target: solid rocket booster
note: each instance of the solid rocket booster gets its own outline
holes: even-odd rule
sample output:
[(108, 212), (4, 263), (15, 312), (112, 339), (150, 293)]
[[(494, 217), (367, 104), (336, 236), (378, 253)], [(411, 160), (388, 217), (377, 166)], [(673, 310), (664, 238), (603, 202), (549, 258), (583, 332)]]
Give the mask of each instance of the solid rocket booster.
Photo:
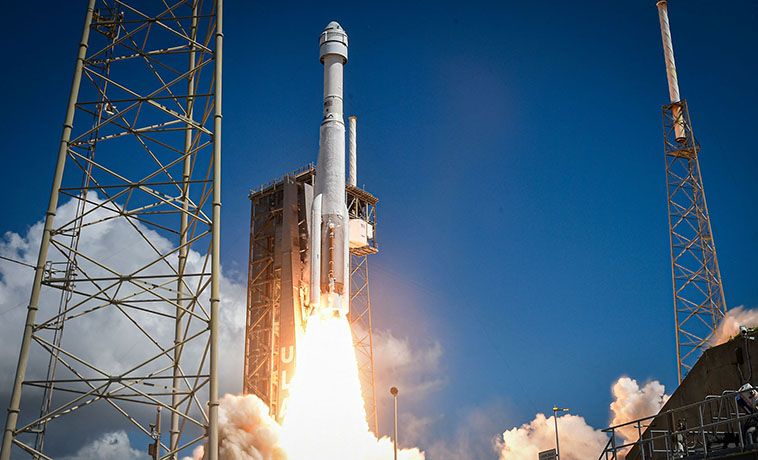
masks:
[(345, 126), (343, 116), (343, 69), (348, 57), (348, 43), (347, 34), (338, 23), (333, 20), (320, 35), (320, 60), (324, 67), (324, 84), (323, 117), (320, 128), (319, 150), (316, 171), (311, 222), (311, 271), (310, 304), (318, 314), (342, 316), (347, 314), (349, 307), (349, 258), (348, 215), (345, 198)]

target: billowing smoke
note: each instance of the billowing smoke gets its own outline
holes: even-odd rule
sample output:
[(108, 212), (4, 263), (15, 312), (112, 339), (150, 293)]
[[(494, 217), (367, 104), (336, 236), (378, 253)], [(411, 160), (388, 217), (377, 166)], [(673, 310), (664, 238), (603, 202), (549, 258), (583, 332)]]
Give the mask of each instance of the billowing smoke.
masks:
[[(504, 432), (498, 442), (499, 460), (535, 460), (538, 456), (539, 452), (555, 448), (555, 437), (554, 418), (538, 413), (533, 421)], [(603, 432), (588, 425), (583, 417), (569, 414), (558, 417), (561, 446), (561, 460), (584, 460), (597, 458), (600, 453), (608, 442), (608, 438)]]
[[(665, 388), (659, 381), (651, 381), (640, 387), (637, 381), (628, 377), (620, 377), (611, 387), (614, 400), (610, 405), (611, 413), (611, 425), (621, 424), (658, 413), (669, 397), (665, 392)], [(539, 413), (532, 421), (504, 432), (496, 441), (500, 460), (535, 460), (539, 452), (555, 448), (555, 419)], [(558, 417), (561, 451), (561, 459), (566, 460), (585, 460), (598, 458), (608, 442), (608, 436), (600, 430), (589, 425), (582, 416), (567, 414)], [(635, 442), (638, 435), (634, 427), (622, 430), (618, 433), (626, 442)]]
[[(628, 377), (620, 377), (612, 386), (612, 392), (614, 400), (610, 405), (612, 415), (611, 426), (622, 424), (658, 413), (670, 396), (665, 393), (665, 387), (658, 380), (651, 381), (640, 387), (637, 381)], [(635, 442), (639, 437), (638, 429), (631, 425), (620, 428), (617, 432), (627, 443)]]
[[(253, 395), (238, 396), (227, 394), (220, 400), (219, 413), (219, 457), (223, 460), (286, 460), (286, 456), (279, 443), (280, 427), (269, 415), (269, 409), (259, 398)], [(192, 460), (203, 460), (204, 452), (203, 446), (194, 450)]]
[(758, 327), (758, 309), (750, 309), (740, 306), (728, 310), (725, 316), (716, 330), (713, 335), (710, 342), (713, 347), (726, 342), (740, 333), (740, 326), (744, 326), (748, 328), (753, 328)]
[[(297, 458), (290, 458), (281, 442), (282, 428), (269, 414), (269, 409), (257, 396), (251, 395), (240, 396), (227, 394), (220, 400), (219, 413), (219, 460), (301, 460)], [(385, 437), (378, 439), (372, 435), (362, 443), (367, 450), (366, 455), (355, 460), (385, 460), (391, 458), (393, 449), (391, 440)], [(415, 448), (399, 450), (399, 460), (424, 460), (424, 454)], [(203, 445), (194, 450), (192, 457), (186, 457), (182, 460), (206, 460)]]

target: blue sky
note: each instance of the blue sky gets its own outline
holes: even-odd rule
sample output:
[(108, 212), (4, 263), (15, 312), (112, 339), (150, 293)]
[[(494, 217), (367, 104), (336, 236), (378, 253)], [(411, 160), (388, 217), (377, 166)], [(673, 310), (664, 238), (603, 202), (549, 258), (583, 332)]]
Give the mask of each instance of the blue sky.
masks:
[[(443, 414), (435, 428), (441, 438), (453, 435), (461, 418), (477, 408), (498, 407), (494, 423), (504, 429), (558, 403), (572, 408), (596, 427), (607, 425), (610, 383), (622, 373), (641, 380), (656, 378), (672, 389), (676, 379), (660, 106), (668, 100), (655, 1), (515, 2), (394, 3), (330, 2), (290, 3), (226, 1), (223, 188), (223, 264), (242, 277), (246, 269), (249, 214), (248, 189), (316, 159), (321, 111), (322, 68), (318, 60), (317, 35), (332, 18), (340, 21), (350, 35), (350, 61), (346, 68), (346, 113), (358, 115), (359, 181), (380, 198), (378, 235), (382, 251), (371, 262), (375, 324), (420, 344), (439, 341), (443, 348), (444, 388), (423, 398), (408, 395), (408, 408), (418, 415)], [(707, 0), (671, 1), (670, 12), (682, 92), (689, 102), (695, 131), (702, 145), (701, 163), (728, 305), (758, 306), (755, 260), (758, 256), (758, 172), (754, 142), (758, 91), (755, 86), (758, 6), (749, 0), (733, 1), (724, 9)], [(6, 44), (5, 72), (0, 73), (6, 108), (0, 114), (5, 142), (0, 150), (6, 196), (0, 201), (1, 229), (21, 232), (44, 215), (83, 11), (81, 2), (44, 2), (5, 5), (0, 36)]]

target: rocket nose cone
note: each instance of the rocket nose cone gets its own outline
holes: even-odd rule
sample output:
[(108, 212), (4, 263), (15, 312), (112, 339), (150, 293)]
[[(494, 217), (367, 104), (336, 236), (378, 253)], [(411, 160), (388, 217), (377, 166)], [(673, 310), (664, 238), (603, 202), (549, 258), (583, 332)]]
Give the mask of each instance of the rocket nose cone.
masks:
[(336, 21), (332, 21), (326, 26), (325, 30), (343, 30), (339, 23)]

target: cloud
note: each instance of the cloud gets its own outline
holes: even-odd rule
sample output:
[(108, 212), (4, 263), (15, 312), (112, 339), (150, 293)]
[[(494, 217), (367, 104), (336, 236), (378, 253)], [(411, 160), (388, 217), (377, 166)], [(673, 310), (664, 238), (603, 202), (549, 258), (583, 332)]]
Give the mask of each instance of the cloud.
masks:
[[(494, 458), (498, 447), (496, 434), (502, 425), (503, 414), (506, 412), (499, 401), (491, 401), (485, 406), (477, 407), (466, 411), (455, 420), (457, 427), (452, 436), (447, 438), (433, 436), (426, 451), (430, 460), (458, 460), (487, 459)], [(407, 428), (403, 425), (405, 433)]]
[[(67, 320), (63, 338), (63, 347), (112, 375), (116, 375), (160, 353), (159, 349), (114, 306), (103, 301), (104, 309), (91, 302), (76, 310), (96, 308), (85, 316)], [(92, 191), (88, 196), (90, 212), (84, 222), (98, 224), (86, 226), (80, 237), (79, 247), (81, 252), (119, 273), (128, 273), (156, 258), (156, 253), (170, 253), (176, 244), (138, 222), (114, 217), (119, 210), (115, 205), (92, 210), (101, 200)], [(0, 403), (6, 408), (15, 371), (33, 275), (31, 268), (0, 259)], [(222, 269), (219, 331), (222, 352), (219, 367), (221, 392), (239, 392), (241, 387), (243, 359), (246, 291), (245, 282), (228, 277)], [(55, 457), (75, 451), (88, 434), (101, 432), (116, 433), (125, 426), (123, 415), (102, 405), (93, 404), (81, 410), (87, 412), (76, 418), (77, 423), (65, 423), (66, 416), (52, 422), (47, 444)], [(7, 232), (0, 239), (0, 255), (29, 264), (35, 265), (43, 227), (42, 222), (37, 222), (22, 233)], [(166, 349), (173, 345), (173, 306), (153, 304), (155, 309), (170, 309), (168, 317), (136, 311), (126, 311)], [(30, 356), (27, 378), (41, 379), (46, 374), (48, 356), (35, 345)], [(61, 291), (47, 288), (42, 293), (38, 320), (50, 318), (57, 308)], [(72, 221), (76, 215), (77, 200), (69, 200), (58, 207), (55, 225)], [(185, 369), (195, 368), (205, 344), (198, 340), (187, 345), (183, 353), (189, 363)], [(27, 388), (24, 394), (22, 411), (30, 416), (40, 409), (38, 397)], [(142, 425), (147, 425), (155, 416), (150, 408), (131, 406), (128, 410)], [(201, 272), (206, 255), (194, 250), (188, 254), (188, 271)], [(111, 298), (125, 298), (138, 292), (138, 287), (124, 283), (117, 289), (105, 291)], [(171, 254), (165, 264), (157, 264), (144, 271), (152, 275), (168, 272), (176, 263), (176, 254)], [(95, 276), (104, 273), (103, 269), (80, 257), (79, 270)], [(50, 247), (49, 260), (64, 261), (61, 251)], [(70, 371), (59, 366), (59, 378), (70, 375)], [(162, 356), (154, 367), (165, 367), (167, 360)], [(89, 288), (85, 282), (77, 282), (77, 288)], [(54, 404), (64, 402), (65, 398), (57, 395)], [(204, 303), (208, 296), (207, 289), (202, 295)], [(203, 325), (195, 321), (199, 330)]]
[(91, 460), (95, 459), (102, 460), (148, 460), (149, 458), (146, 452), (140, 451), (131, 447), (129, 439), (125, 431), (117, 431), (104, 434), (100, 437), (82, 447), (74, 455), (64, 457), (60, 460)]
[[(636, 380), (628, 377), (621, 377), (612, 384), (611, 391), (614, 399), (610, 405), (611, 413), (611, 425), (618, 425), (658, 413), (670, 396), (665, 393), (665, 388), (659, 381), (650, 381), (641, 387)], [(540, 413), (531, 422), (505, 431), (498, 440), (497, 445), (501, 460), (535, 460), (539, 452), (555, 448), (555, 419)], [(587, 423), (583, 417), (571, 414), (558, 417), (561, 451), (561, 459), (566, 460), (585, 460), (598, 458), (608, 442), (608, 436), (600, 430), (594, 428)], [(636, 441), (638, 434), (636, 428), (632, 426), (623, 428), (617, 432), (627, 443)]]
[[(554, 418), (538, 413), (534, 419), (530, 422), (504, 432), (498, 442), (499, 460), (535, 460), (538, 456), (539, 452), (555, 448), (555, 437)], [(558, 417), (561, 446), (561, 460), (585, 460), (598, 458), (609, 438), (602, 432), (588, 425), (583, 417), (571, 414)]]
[[(286, 460), (286, 455), (279, 443), (280, 427), (269, 415), (269, 409), (259, 398), (253, 395), (238, 396), (227, 394), (220, 400), (219, 413), (219, 456), (221, 460)], [(203, 447), (199, 447), (194, 452), (192, 457), (187, 457), (183, 460), (202, 460), (204, 453)]]
[[(612, 386), (612, 392), (614, 400), (610, 405), (612, 415), (611, 426), (619, 425), (658, 413), (670, 396), (666, 394), (664, 385), (655, 380), (651, 381), (640, 387), (637, 381), (628, 377), (620, 377)], [(635, 442), (639, 436), (636, 426), (630, 425), (617, 430), (617, 433), (623, 437), (626, 443)]]
[(754, 328), (758, 327), (758, 309), (749, 309), (743, 306), (739, 306), (728, 310), (725, 316), (720, 323), (713, 335), (710, 341), (711, 346), (715, 346), (726, 342), (740, 333), (740, 326), (744, 326), (750, 328)]
[(441, 344), (435, 341), (424, 344), (414, 344), (408, 339), (395, 336), (392, 332), (385, 330), (376, 330), (373, 335), (373, 341), (375, 361), (375, 373), (377, 377), (377, 388), (383, 390), (378, 392), (383, 398), (391, 386), (396, 386), (401, 389), (403, 394), (418, 395), (426, 395), (440, 388), (445, 382), (440, 376), (440, 367), (443, 350)]

